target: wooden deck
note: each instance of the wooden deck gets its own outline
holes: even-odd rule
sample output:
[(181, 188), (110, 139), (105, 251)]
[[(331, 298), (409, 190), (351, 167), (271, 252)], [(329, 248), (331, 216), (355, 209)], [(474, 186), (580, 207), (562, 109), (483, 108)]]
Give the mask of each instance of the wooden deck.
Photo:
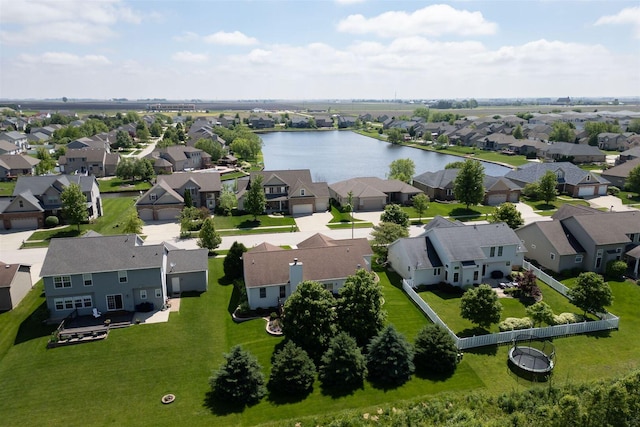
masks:
[(106, 339), (110, 329), (117, 328), (127, 327), (132, 324), (134, 312), (120, 311), (118, 312), (110, 312), (97, 318), (90, 316), (81, 316), (65, 319), (57, 331), (57, 340), (51, 340), (48, 344), (48, 348), (70, 345)]

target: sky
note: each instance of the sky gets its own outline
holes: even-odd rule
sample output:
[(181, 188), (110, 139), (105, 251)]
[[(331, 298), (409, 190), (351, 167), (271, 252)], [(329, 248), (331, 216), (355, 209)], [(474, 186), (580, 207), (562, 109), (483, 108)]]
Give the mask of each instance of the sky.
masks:
[(147, 99), (152, 98), (217, 100), (272, 99), (286, 100), (337, 99), (458, 99), (566, 97), (624, 97), (640, 95), (640, 0), (502, 0), (490, 1), (462, 0), (449, 2), (378, 0), (209, 0), (0, 0), (0, 98), (20, 99), (35, 98)]

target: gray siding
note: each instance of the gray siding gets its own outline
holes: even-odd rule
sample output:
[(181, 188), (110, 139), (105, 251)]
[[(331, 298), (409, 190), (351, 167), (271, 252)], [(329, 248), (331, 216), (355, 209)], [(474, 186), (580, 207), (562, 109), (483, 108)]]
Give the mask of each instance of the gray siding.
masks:
[(178, 277), (180, 281), (180, 292), (194, 291), (201, 292), (207, 291), (208, 287), (208, 275), (206, 271), (202, 271), (200, 272), (195, 272), (171, 274), (167, 274), (167, 293), (170, 295), (175, 292), (173, 288), (173, 281), (175, 277)]

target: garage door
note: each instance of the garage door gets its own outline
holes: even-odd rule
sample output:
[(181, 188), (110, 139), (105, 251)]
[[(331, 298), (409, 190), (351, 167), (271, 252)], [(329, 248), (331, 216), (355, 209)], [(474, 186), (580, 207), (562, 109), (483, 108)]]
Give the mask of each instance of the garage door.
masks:
[(512, 192), (511, 194), (510, 192), (509, 201), (512, 203), (518, 203), (519, 201), (519, 196), (517, 192)]
[(361, 204), (360, 209), (366, 211), (382, 210), (383, 208), (383, 203), (381, 203), (380, 199), (361, 199)]
[(506, 202), (507, 200), (507, 195), (505, 194), (493, 194), (488, 197), (488, 204), (492, 206), (496, 206)]
[(38, 225), (38, 220), (34, 217), (32, 218), (17, 218), (11, 219), (11, 225), (12, 229), (37, 229)]
[(311, 204), (304, 204), (300, 205), (294, 205), (292, 208), (292, 212), (294, 215), (297, 214), (312, 214), (313, 212), (313, 205)]
[(153, 220), (153, 210), (151, 209), (142, 209), (138, 211), (138, 214), (141, 220), (145, 221), (149, 221)]
[(603, 185), (599, 187), (599, 195), (607, 195), (607, 187)]
[(593, 196), (596, 195), (595, 188), (594, 186), (587, 186), (585, 187), (580, 187), (578, 192), (578, 196), (581, 197)]
[(162, 209), (158, 211), (158, 220), (175, 220), (178, 216), (180, 213), (180, 209), (171, 208), (169, 209)]

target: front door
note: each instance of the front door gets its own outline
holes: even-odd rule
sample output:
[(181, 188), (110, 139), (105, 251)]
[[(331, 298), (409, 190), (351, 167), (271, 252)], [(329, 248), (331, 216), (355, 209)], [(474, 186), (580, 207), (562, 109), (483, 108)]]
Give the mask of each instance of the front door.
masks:
[(109, 311), (122, 310), (123, 308), (123, 301), (122, 294), (115, 294), (111, 295), (107, 295), (106, 297), (107, 301), (107, 310)]
[(173, 294), (179, 294), (180, 292), (180, 278), (178, 277), (172, 277), (171, 284), (172, 282), (172, 290)]

